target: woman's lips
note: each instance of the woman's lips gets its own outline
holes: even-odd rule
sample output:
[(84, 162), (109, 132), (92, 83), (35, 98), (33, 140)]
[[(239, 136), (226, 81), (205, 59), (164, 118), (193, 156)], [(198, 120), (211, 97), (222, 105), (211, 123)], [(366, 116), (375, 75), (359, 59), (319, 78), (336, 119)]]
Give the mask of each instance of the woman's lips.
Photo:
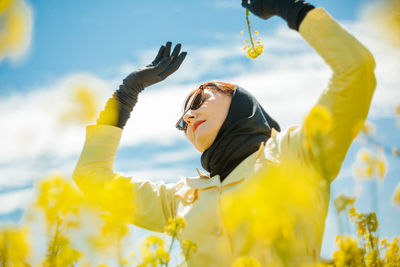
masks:
[(203, 123), (204, 122), (206, 121), (204, 120), (200, 120), (198, 121), (197, 121), (194, 123), (192, 128), (193, 132), (194, 134), (199, 125)]

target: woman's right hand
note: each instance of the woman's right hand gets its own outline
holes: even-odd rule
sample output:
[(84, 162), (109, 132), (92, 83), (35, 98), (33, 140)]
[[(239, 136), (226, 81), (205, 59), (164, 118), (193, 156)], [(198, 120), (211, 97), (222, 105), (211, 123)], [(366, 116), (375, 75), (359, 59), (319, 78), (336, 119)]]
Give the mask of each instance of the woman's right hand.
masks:
[(160, 48), (157, 55), (152, 63), (140, 69), (135, 71), (130, 74), (123, 80), (123, 84), (129, 88), (133, 89), (136, 91), (140, 91), (147, 87), (157, 83), (163, 80), (173, 73), (179, 68), (186, 56), (187, 52), (181, 52), (180, 54), (181, 45), (182, 44), (178, 43), (170, 55), (171, 47), (171, 42), (167, 42), (165, 46), (163, 44)]

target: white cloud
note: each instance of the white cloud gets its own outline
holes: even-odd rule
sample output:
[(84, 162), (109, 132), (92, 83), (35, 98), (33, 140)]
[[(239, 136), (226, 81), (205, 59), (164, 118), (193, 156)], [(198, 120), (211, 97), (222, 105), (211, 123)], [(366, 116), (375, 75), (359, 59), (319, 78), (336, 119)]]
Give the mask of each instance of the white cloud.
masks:
[(0, 205), (0, 214), (5, 214), (17, 209), (25, 209), (27, 204), (32, 201), (33, 195), (33, 191), (30, 187), (30, 189), (19, 190), (19, 191), (2, 194), (0, 196), (0, 203), (3, 203), (3, 205)]

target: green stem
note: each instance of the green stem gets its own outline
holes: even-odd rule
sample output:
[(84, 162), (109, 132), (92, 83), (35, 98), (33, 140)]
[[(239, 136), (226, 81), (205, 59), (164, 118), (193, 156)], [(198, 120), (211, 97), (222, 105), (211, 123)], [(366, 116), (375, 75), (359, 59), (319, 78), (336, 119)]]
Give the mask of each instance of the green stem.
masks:
[[(172, 238), (170, 246), (168, 252), (168, 254), (170, 254), (172, 250), (172, 249), (175, 239), (173, 235)], [(166, 267), (168, 267), (169, 262), (167, 262)]]
[(56, 256), (58, 252), (57, 244), (59, 235), (60, 221), (60, 219), (57, 219), (56, 223), (55, 236), (54, 234), (53, 243), (51, 240), (48, 250), (49, 252), (48, 259), (47, 259), (50, 266), (53, 266), (53, 263)]
[(258, 52), (256, 51), (252, 36), (251, 32), (250, 23), (249, 17), (250, 13), (248, 9), (246, 7), (246, 20), (249, 36), (252, 47), (254, 52), (258, 54)]

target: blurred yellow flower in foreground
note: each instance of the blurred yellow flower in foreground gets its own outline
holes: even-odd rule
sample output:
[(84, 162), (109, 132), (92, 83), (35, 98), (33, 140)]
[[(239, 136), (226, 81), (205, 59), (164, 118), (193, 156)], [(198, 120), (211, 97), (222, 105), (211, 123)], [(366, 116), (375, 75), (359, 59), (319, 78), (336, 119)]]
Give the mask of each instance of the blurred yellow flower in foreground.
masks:
[(88, 191), (86, 195), (93, 210), (97, 210), (98, 213), (103, 223), (100, 235), (94, 236), (91, 240), (91, 244), (95, 250), (113, 248), (119, 247), (122, 239), (129, 231), (128, 223), (131, 221), (135, 206), (133, 185), (130, 180), (122, 177), (117, 178), (106, 182), (100, 185), (91, 187)]
[(382, 240), (383, 249), (385, 252), (385, 257), (384, 259), (386, 266), (400, 266), (400, 247), (399, 238), (395, 236), (390, 244), (388, 244), (386, 239)]
[(377, 24), (382, 25), (387, 32), (390, 39), (394, 45), (400, 46), (400, 0), (386, 0), (384, 1), (380, 1), (375, 3), (374, 7), (371, 12), (372, 17)]
[(68, 109), (62, 113), (60, 118), (62, 122), (67, 122), (90, 123), (94, 121), (97, 117), (99, 112), (99, 100), (95, 92), (90, 85), (83, 82), (78, 82), (71, 85), (70, 92), (70, 101)]
[(363, 256), (365, 252), (364, 250), (359, 248), (357, 244), (357, 239), (348, 236), (344, 236), (339, 238), (336, 243), (339, 250), (334, 252), (332, 256), (335, 263), (335, 266), (340, 267), (355, 266), (362, 266), (363, 260)]
[(394, 192), (393, 197), (393, 201), (395, 205), (397, 205), (398, 208), (400, 208), (400, 184), (398, 184)]
[(35, 205), (44, 211), (48, 222), (51, 224), (55, 224), (57, 220), (63, 220), (70, 213), (77, 214), (78, 210), (81, 205), (83, 200), (82, 196), (72, 184), (72, 183), (67, 180), (60, 175), (55, 175), (39, 182), (38, 189), (38, 197)]
[(261, 266), (258, 261), (254, 258), (250, 257), (241, 257), (237, 259), (236, 259), (232, 267), (259, 267)]
[(24, 227), (8, 226), (2, 226), (0, 229), (0, 266), (27, 266), (26, 264), (27, 257), (30, 251), (30, 247), (29, 243), (27, 239), (28, 229)]
[(170, 257), (169, 253), (165, 250), (165, 241), (160, 237), (154, 235), (150, 235), (143, 240), (141, 244), (141, 250), (143, 261), (143, 262), (144, 263), (137, 265), (141, 267), (148, 266), (157, 266), (161, 265), (166, 264), (170, 261)]
[(168, 235), (176, 239), (180, 233), (182, 233), (186, 225), (186, 221), (182, 218), (184, 217), (177, 216), (177, 217), (168, 219), (168, 226), (165, 227), (165, 231), (164, 232)]
[(182, 240), (181, 243), (181, 252), (185, 259), (186, 261), (191, 255), (191, 254), (196, 252), (197, 250), (197, 245), (193, 242), (189, 240)]
[(31, 35), (33, 22), (31, 9), (25, 0), (2, 0), (0, 3), (0, 21), (2, 22), (0, 25), (0, 63), (7, 55), (13, 59), (17, 59), (23, 55), (27, 50), (31, 41)]
[(270, 165), (260, 168), (252, 178), (248, 178), (243, 185), (225, 194), (221, 208), (228, 215), (227, 227), (230, 231), (241, 233), (243, 240), (241, 248), (237, 248), (243, 255), (252, 256), (260, 249), (266, 257), (266, 262), (261, 263), (270, 266), (278, 266), (285, 265), (285, 261), (289, 261), (294, 258), (307, 255), (319, 255), (319, 250), (312, 246), (307, 249), (308, 244), (320, 244), (322, 240), (324, 222), (328, 204), (327, 183), (317, 171), (297, 161), (282, 159), (281, 163), (276, 166)]

